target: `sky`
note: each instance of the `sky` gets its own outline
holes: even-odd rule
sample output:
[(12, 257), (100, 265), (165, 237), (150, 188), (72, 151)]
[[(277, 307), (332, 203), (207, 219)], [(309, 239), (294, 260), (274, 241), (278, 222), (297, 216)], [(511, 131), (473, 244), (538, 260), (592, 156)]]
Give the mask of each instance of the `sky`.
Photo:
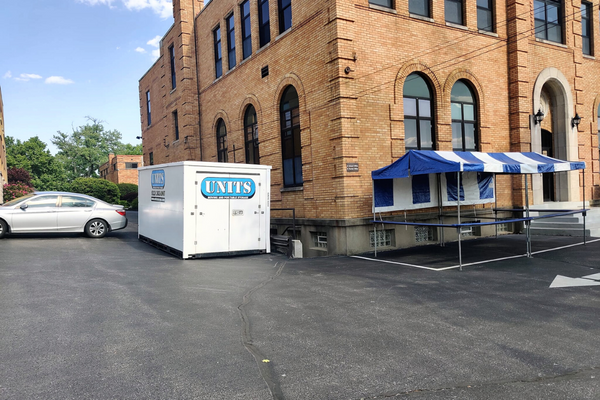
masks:
[(0, 0), (0, 86), (4, 107), (5, 135), (24, 141), (37, 135), (54, 155), (58, 151), (51, 141), (57, 131), (68, 134), (87, 123), (87, 116), (102, 121), (106, 130), (119, 130), (123, 143), (140, 144), (136, 137), (141, 135), (138, 82), (158, 58), (159, 41), (173, 23), (171, 0), (30, 0), (24, 1)]

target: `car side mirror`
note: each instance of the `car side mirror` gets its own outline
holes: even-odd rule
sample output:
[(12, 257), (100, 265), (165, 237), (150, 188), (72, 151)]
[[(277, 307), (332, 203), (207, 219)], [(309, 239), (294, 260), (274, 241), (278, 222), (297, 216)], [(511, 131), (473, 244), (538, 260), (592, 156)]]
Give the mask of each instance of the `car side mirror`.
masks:
[(20, 206), (20, 209), (24, 211), (28, 208), (28, 205), (26, 204), (24, 204)]

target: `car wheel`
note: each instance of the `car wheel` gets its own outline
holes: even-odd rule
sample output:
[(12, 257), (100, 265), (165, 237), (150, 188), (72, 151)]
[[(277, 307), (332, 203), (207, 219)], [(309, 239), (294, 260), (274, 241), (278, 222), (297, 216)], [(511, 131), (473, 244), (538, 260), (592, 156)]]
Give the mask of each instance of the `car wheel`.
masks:
[(8, 229), (6, 222), (0, 219), (0, 239), (4, 237), (7, 233)]
[(108, 226), (106, 222), (102, 220), (98, 219), (93, 219), (86, 224), (85, 228), (85, 232), (89, 237), (94, 238), (101, 238), (105, 236), (108, 231)]

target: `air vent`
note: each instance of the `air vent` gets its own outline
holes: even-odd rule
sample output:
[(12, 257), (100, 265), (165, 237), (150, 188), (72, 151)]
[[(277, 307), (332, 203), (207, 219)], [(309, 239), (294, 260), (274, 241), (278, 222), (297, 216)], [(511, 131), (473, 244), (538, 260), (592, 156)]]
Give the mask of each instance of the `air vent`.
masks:
[(264, 78), (269, 75), (269, 69), (268, 65), (261, 68), (261, 78)]

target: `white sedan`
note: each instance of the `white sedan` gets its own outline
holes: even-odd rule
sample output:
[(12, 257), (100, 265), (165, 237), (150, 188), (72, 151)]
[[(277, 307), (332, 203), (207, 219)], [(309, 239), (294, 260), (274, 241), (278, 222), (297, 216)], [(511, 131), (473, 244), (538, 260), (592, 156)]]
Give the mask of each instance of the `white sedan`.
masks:
[(41, 233), (64, 232), (83, 232), (93, 238), (101, 238), (111, 231), (125, 228), (128, 223), (123, 205), (112, 205), (90, 196), (81, 194), (64, 192), (35, 192), (0, 205), (0, 239), (9, 233)]

